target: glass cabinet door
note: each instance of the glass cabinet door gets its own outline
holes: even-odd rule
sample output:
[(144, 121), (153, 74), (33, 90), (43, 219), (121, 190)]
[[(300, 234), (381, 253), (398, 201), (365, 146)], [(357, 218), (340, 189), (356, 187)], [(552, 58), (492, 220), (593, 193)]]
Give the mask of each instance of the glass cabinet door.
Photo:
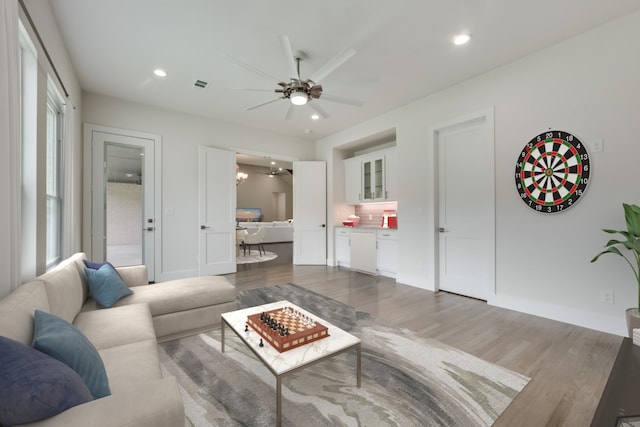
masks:
[(362, 180), (363, 186), (363, 200), (371, 200), (373, 197), (371, 184), (372, 168), (372, 163), (369, 161), (365, 161), (362, 168), (363, 174)]
[(385, 199), (384, 188), (383, 160), (384, 159), (380, 158), (374, 161), (374, 171), (373, 178), (374, 184), (373, 182), (374, 188), (374, 199)]

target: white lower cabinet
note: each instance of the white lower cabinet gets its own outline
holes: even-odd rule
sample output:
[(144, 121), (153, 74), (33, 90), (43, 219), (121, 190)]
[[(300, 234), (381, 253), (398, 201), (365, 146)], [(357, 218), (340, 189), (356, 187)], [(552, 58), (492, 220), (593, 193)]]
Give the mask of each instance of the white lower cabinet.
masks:
[(351, 256), (351, 268), (360, 271), (372, 274), (377, 274), (376, 247), (376, 229), (353, 229), (350, 236)]
[(397, 241), (396, 236), (397, 230), (393, 229), (379, 229), (376, 236), (377, 246), (377, 271), (379, 275), (395, 278), (397, 273)]
[(397, 273), (397, 242), (396, 237), (397, 229), (387, 229), (335, 227), (335, 257), (336, 265), (351, 268), (360, 271), (395, 278)]
[(350, 253), (350, 234), (351, 230), (349, 228), (341, 227), (337, 227), (335, 230), (335, 251), (336, 265), (346, 267), (350, 267), (351, 254)]

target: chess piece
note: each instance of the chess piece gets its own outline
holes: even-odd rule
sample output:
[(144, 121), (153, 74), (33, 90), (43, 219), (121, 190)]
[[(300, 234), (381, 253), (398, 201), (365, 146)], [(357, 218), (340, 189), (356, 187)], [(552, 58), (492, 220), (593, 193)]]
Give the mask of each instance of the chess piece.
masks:
[(249, 324), (245, 324), (245, 330), (243, 331), (248, 332), (249, 332), (248, 325)]
[(259, 347), (264, 347), (264, 344), (262, 338), (261, 338), (259, 343)]

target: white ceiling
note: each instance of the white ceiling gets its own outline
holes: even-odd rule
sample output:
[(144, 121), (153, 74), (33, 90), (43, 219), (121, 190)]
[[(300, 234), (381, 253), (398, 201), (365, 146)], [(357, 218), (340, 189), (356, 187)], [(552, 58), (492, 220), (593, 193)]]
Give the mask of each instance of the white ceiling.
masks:
[[(83, 90), (313, 140), (333, 133), (485, 72), (640, 8), (638, 0), (250, 0), (50, 0)], [(276, 77), (280, 81), (288, 81), (288, 70), (278, 37), (282, 34), (289, 37), (293, 50), (302, 50), (309, 56), (301, 63), (301, 76), (306, 78), (346, 47), (355, 49), (357, 54), (322, 81), (325, 93), (362, 101), (361, 108), (320, 99), (314, 101), (331, 115), (327, 118), (312, 122), (310, 106), (297, 107), (291, 120), (284, 120), (289, 101), (281, 100), (251, 111), (246, 108), (276, 97), (276, 83), (235, 64), (223, 56), (229, 55)], [(473, 38), (467, 46), (454, 46), (450, 39), (459, 32), (470, 32)], [(164, 78), (157, 78), (151, 73), (160, 66), (169, 74)], [(197, 79), (209, 82), (205, 90), (195, 89), (194, 84)], [(569, 62), (552, 66), (571, 66)], [(237, 89), (261, 89), (265, 92)]]

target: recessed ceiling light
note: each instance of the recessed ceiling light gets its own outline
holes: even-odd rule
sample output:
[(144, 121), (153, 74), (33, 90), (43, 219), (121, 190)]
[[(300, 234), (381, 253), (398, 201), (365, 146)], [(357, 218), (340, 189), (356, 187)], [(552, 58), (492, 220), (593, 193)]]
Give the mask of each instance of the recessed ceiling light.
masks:
[(453, 43), (456, 45), (463, 45), (469, 42), (471, 37), (469, 34), (459, 34), (453, 38)]
[(317, 120), (321, 117), (317, 114), (314, 114), (311, 116), (312, 120)]
[(166, 77), (167, 75), (167, 74), (164, 70), (160, 69), (155, 69), (154, 72), (155, 75), (159, 77)]
[(277, 163), (275, 161), (271, 161), (270, 163), (271, 165), (275, 165)]

